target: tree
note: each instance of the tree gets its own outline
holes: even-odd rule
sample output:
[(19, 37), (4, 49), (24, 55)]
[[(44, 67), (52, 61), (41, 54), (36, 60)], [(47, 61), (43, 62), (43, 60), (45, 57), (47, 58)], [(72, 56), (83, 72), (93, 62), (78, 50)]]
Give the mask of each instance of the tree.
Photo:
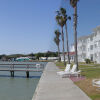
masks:
[(35, 55), (36, 54), (30, 53), (28, 56), (34, 57)]
[(63, 45), (63, 53), (64, 61), (64, 65), (66, 65), (65, 60), (65, 54), (64, 41), (64, 35), (63, 30), (64, 24), (64, 20), (63, 16), (60, 15), (59, 11), (57, 11), (56, 20), (58, 24), (61, 28), (61, 33)]
[(68, 37), (67, 24), (67, 20), (71, 20), (71, 17), (66, 14), (66, 9), (62, 8), (60, 8), (60, 11), (62, 15), (64, 18), (65, 25), (66, 35), (66, 42), (67, 52), (68, 60), (68, 64), (70, 64), (70, 59), (69, 52), (69, 48)]
[(71, 5), (74, 9), (74, 43), (75, 47), (74, 45), (75, 49), (75, 63), (77, 66), (77, 71), (78, 69), (78, 61), (77, 48), (77, 2), (80, 0), (70, 0), (70, 3)]
[(40, 57), (44, 57), (44, 53), (38, 52), (40, 53), (36, 53), (35, 55), (37, 60), (38, 58), (38, 61)]
[(60, 60), (60, 50), (59, 46), (60, 40), (59, 38), (61, 34), (59, 31), (60, 30), (55, 30), (55, 33), (56, 37), (54, 38), (54, 42), (55, 42), (58, 48), (58, 52), (59, 62)]

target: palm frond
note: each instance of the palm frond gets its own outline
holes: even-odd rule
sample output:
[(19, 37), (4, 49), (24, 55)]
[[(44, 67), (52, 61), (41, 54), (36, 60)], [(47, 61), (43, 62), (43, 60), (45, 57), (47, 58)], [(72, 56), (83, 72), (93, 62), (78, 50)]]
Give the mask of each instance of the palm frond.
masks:
[(73, 8), (76, 7), (77, 3), (79, 0), (70, 0), (70, 3)]
[(60, 8), (60, 11), (63, 16), (66, 16), (66, 9), (64, 8)]
[(71, 20), (71, 18), (72, 17), (68, 16), (68, 19)]
[(57, 15), (56, 18), (56, 20), (59, 26), (60, 25), (62, 28), (64, 26), (65, 22), (64, 17), (62, 16)]
[(56, 11), (57, 15), (61, 15), (60, 11)]
[(54, 30), (56, 31), (54, 32), (57, 37), (58, 35), (58, 38), (61, 34), (61, 32), (57, 29), (58, 30)]
[(56, 44), (58, 46), (60, 42), (60, 39), (56, 37), (55, 36), (54, 41)]

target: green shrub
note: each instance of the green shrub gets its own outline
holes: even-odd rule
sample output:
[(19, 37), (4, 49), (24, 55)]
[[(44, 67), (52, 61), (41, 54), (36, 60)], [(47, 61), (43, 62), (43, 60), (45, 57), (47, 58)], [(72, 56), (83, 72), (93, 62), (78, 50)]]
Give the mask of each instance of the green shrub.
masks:
[(86, 64), (90, 64), (91, 63), (90, 59), (85, 59)]

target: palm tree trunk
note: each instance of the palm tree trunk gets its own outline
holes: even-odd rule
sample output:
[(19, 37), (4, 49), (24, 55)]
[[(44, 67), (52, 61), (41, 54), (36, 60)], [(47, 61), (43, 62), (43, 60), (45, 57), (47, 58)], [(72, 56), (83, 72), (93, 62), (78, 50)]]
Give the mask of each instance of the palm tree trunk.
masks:
[(68, 37), (67, 26), (66, 22), (65, 24), (66, 36), (66, 41), (67, 47), (66, 45), (67, 49), (67, 53), (68, 59), (68, 64), (70, 64), (70, 59), (69, 54), (69, 50)]
[(62, 36), (63, 48), (63, 53), (64, 61), (64, 65), (66, 65), (65, 60), (65, 55), (64, 44), (64, 38), (63, 27), (61, 27), (62, 29)]
[(77, 48), (77, 4), (75, 8), (74, 6), (74, 39), (75, 51), (75, 63), (77, 66), (77, 71), (78, 69), (78, 61)]
[(60, 63), (60, 49), (58, 44), (58, 60)]

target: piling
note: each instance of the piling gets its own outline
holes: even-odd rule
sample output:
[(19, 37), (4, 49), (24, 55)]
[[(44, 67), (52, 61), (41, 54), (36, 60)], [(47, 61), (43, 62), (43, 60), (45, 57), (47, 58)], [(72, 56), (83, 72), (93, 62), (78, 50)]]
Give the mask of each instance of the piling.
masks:
[(11, 77), (14, 77), (14, 71), (10, 71), (11, 75)]
[(26, 71), (26, 77), (29, 78), (29, 71)]

